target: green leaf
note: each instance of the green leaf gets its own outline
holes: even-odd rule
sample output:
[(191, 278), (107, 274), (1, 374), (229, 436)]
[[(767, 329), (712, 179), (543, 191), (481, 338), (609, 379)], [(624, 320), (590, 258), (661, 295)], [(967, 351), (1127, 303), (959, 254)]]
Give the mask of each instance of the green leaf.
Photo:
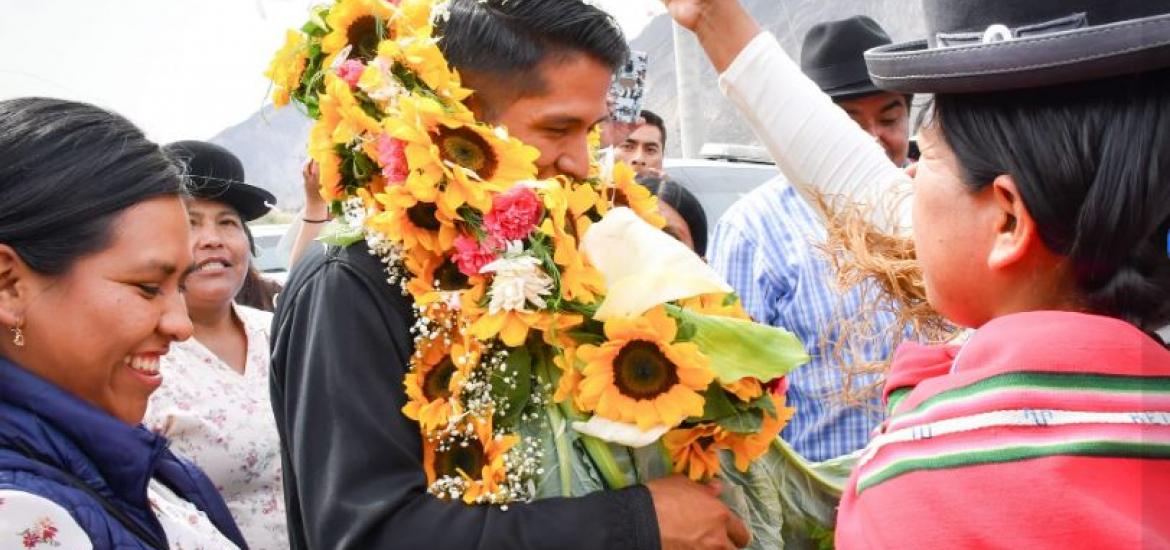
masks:
[(756, 433), (762, 425), (764, 411), (749, 404), (738, 404), (732, 401), (731, 395), (716, 382), (710, 385), (704, 393), (704, 409), (703, 416), (700, 420), (715, 422), (726, 430), (737, 433)]
[(739, 302), (739, 298), (737, 294), (733, 292), (734, 293), (727, 293), (724, 297), (722, 303), (722, 307), (728, 307), (733, 305)]
[(317, 240), (327, 244), (342, 247), (346, 247), (364, 239), (364, 233), (361, 227), (355, 228), (350, 226), (340, 219), (335, 219), (323, 228)]
[(684, 319), (680, 319), (677, 325), (678, 327), (675, 342), (688, 342), (693, 340), (697, 332), (697, 327), (695, 324)]
[(532, 374), (533, 358), (525, 347), (507, 349), (509, 353), (503, 369), (493, 371), (490, 378), (491, 394), (497, 406), (495, 416), (498, 426), (515, 426), (528, 403), (532, 390), (531, 380)]
[(692, 340), (710, 360), (710, 365), (720, 382), (729, 384), (746, 377), (753, 377), (765, 382), (780, 377), (810, 360), (800, 341), (791, 333), (782, 329), (739, 319), (707, 315), (684, 309), (677, 306), (668, 305), (668, 311), (677, 318), (694, 324), (697, 330)]

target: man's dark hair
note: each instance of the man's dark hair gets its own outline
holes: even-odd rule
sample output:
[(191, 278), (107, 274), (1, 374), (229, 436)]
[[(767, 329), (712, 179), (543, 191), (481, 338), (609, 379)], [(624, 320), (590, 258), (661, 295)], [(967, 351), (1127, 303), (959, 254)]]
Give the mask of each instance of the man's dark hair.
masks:
[(114, 218), (128, 207), (156, 197), (181, 195), (184, 183), (177, 167), (163, 154), (158, 145), (146, 139), (141, 130), (125, 118), (88, 104), (56, 99), (31, 97), (0, 101), (0, 243), (8, 245), (36, 272), (52, 276), (65, 274), (78, 259), (101, 250), (110, 243)]
[(437, 31), (441, 37), (439, 45), (451, 65), (462, 73), (478, 81), (479, 88), (486, 88), (482, 83), (487, 80), (491, 87), (513, 91), (521, 96), (542, 94), (546, 85), (539, 76), (538, 65), (547, 60), (583, 52), (615, 72), (624, 63), (630, 53), (624, 37), (613, 17), (598, 8), (576, 0), (451, 0), (450, 15)]
[(643, 109), (640, 115), (646, 122), (648, 124), (656, 127), (660, 130), (661, 138), (661, 142), (660, 144), (663, 150), (665, 150), (667, 133), (664, 121), (659, 115), (649, 110)]
[(998, 175), (1009, 174), (1014, 178), (1027, 210), (1036, 222), (1041, 240), (1050, 250), (1067, 257), (1084, 303), (1089, 312), (1120, 318), (1152, 333), (1170, 321), (1170, 258), (1167, 254), (1167, 233), (1170, 228), (1170, 94), (1170, 68), (1154, 72), (1040, 89), (961, 95), (936, 94), (931, 112), (945, 139), (955, 154), (966, 185), (975, 192), (988, 186)]

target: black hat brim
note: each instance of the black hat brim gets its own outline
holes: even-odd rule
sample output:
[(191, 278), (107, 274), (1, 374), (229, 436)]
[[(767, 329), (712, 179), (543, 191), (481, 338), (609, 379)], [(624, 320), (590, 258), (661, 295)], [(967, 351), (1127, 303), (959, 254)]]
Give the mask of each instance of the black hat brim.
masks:
[(1021, 89), (1092, 80), (1149, 71), (1170, 66), (1170, 13), (1092, 27), (984, 44), (930, 49), (926, 40), (877, 47), (866, 52), (865, 57), (871, 79), (880, 89), (905, 93), (942, 93), (951, 94)]
[(226, 203), (236, 209), (245, 222), (254, 220), (263, 216), (268, 213), (276, 202), (275, 196), (270, 192), (259, 187), (241, 182), (216, 182), (200, 181), (200, 178), (192, 177), (189, 192), (195, 198)]
[(886, 91), (876, 86), (872, 81), (867, 80), (863, 82), (859, 82), (827, 90), (823, 90), (825, 94), (829, 95), (834, 101), (844, 101), (881, 93)]

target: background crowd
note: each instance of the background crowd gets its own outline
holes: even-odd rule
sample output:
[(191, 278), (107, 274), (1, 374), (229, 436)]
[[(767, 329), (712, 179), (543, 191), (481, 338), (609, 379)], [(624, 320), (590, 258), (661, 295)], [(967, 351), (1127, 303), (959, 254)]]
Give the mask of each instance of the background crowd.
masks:
[[(754, 320), (793, 331), (813, 360), (787, 377), (786, 400), (797, 412), (781, 436), (815, 469), (824, 460), (853, 467), (839, 491), (834, 543), (841, 548), (1170, 547), (1170, 353), (1158, 332), (1170, 319), (1170, 2), (1042, 1), (1038, 2), (926, 0), (928, 41), (894, 45), (876, 21), (861, 16), (815, 25), (805, 37), (799, 61), (790, 59), (734, 0), (666, 0), (672, 18), (696, 36), (720, 75), (718, 84), (759, 136), (781, 172), (710, 221), (701, 202), (663, 167), (667, 123), (647, 110), (636, 124), (607, 128), (610, 149), (658, 199), (668, 233), (692, 248), (731, 284)], [(673, 476), (618, 490), (499, 508), (442, 502), (425, 492), (418, 431), (403, 414), (402, 372), (389, 372), (386, 362), (409, 362), (413, 311), (362, 243), (344, 249), (313, 242), (330, 214), (316, 192), (317, 165), (305, 166), (306, 205), (294, 227), (293, 273), (282, 290), (252, 266), (256, 245), (247, 225), (271, 208), (276, 198), (250, 183), (238, 158), (222, 147), (194, 140), (159, 146), (119, 115), (85, 104), (42, 97), (0, 101), (0, 321), (9, 337), (0, 339), (0, 548), (731, 548), (754, 544), (749, 530), (718, 497), (723, 487)], [(624, 39), (604, 11), (572, 0), (452, 1), (441, 46), (476, 94), (476, 113), (540, 150), (539, 177), (588, 175), (588, 134), (604, 111), (610, 76), (629, 54)], [(799, 548), (824, 533), (792, 527), (785, 541)], [(919, 121), (910, 121), (915, 94), (932, 94)], [(542, 85), (516, 90), (519, 76)]]

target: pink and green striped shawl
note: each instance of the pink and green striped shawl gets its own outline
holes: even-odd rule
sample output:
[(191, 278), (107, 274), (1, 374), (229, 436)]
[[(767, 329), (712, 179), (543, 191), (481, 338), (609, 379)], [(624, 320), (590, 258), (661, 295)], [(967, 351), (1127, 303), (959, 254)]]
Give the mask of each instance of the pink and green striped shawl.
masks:
[(885, 391), (890, 415), (865, 449), (846, 490), (838, 516), (837, 545), (846, 548), (1170, 548), (1170, 351), (1131, 325), (1111, 318), (1064, 312), (1032, 312), (1001, 317), (980, 328), (962, 348), (906, 346), (898, 351)]

